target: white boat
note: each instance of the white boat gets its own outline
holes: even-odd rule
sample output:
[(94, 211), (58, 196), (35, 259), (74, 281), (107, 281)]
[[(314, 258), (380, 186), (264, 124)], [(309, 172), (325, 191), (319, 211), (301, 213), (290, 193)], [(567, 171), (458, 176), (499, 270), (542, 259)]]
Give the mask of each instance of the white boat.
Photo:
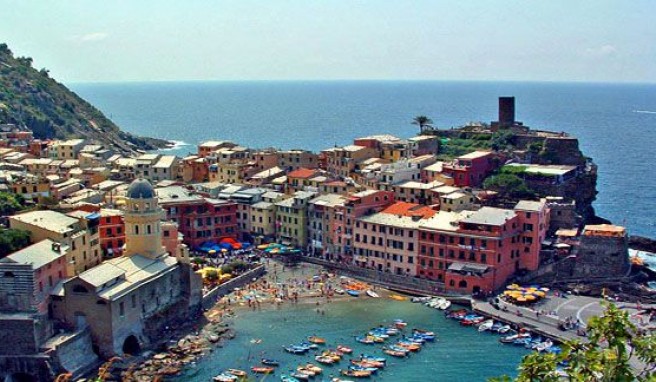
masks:
[(478, 328), (478, 331), (481, 332), (487, 331), (491, 329), (494, 324), (494, 321), (491, 319), (489, 319), (480, 324)]
[(511, 330), (511, 327), (509, 325), (505, 325), (498, 329), (498, 333), (502, 334), (506, 334), (507, 333)]
[(342, 295), (346, 292), (344, 290), (340, 288), (337, 288), (333, 291), (335, 291), (335, 293)]
[(366, 294), (370, 297), (375, 298), (379, 298), (380, 296), (375, 292), (369, 289), (370, 290), (366, 290)]
[(553, 343), (551, 340), (547, 340), (537, 345), (536, 349), (538, 352), (542, 352), (551, 347), (552, 345), (553, 347)]
[(451, 301), (444, 299), (444, 301), (437, 307), (441, 310), (445, 310), (448, 309), (451, 305), (452, 304)]
[(432, 298), (433, 297), (426, 296), (424, 297), (413, 297), (411, 298), (411, 302), (416, 303), (425, 303), (429, 302)]

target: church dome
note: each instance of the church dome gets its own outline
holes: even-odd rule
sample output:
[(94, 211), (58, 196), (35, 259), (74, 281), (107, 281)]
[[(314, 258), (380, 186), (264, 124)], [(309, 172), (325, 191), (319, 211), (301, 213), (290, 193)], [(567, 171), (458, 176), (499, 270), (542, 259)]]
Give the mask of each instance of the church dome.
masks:
[(153, 187), (150, 182), (142, 178), (133, 181), (130, 185), (127, 190), (126, 197), (132, 199), (150, 199), (155, 197), (155, 192)]

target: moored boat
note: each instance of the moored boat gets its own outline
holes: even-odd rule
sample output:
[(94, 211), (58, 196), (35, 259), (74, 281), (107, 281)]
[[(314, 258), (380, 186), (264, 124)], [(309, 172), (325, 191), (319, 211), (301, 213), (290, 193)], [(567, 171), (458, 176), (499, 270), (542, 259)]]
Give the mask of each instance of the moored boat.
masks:
[(326, 342), (327, 341), (323, 338), (316, 336), (312, 336), (308, 337), (308, 339), (309, 342), (315, 344), (325, 344)]
[(370, 297), (374, 298), (378, 298), (380, 297), (377, 293), (370, 289), (368, 289), (367, 291), (366, 289), (366, 294)]
[(478, 331), (481, 332), (487, 331), (492, 329), (494, 322), (492, 319), (490, 319), (481, 323), (478, 327)]
[(323, 370), (322, 368), (316, 365), (309, 363), (304, 366), (304, 368), (307, 370), (313, 371), (316, 374), (321, 374)]
[(344, 370), (340, 370), (340, 374), (341, 374), (348, 377), (361, 378), (366, 378), (371, 376), (372, 372), (371, 371), (363, 370), (357, 370), (348, 369)]
[(300, 380), (292, 376), (285, 375), (281, 375), (281, 379), (280, 377), (281, 382), (300, 382)]
[(336, 350), (345, 354), (350, 354), (353, 352), (352, 348), (342, 345), (338, 345), (336, 349)]
[(237, 381), (238, 377), (234, 375), (222, 373), (220, 374), (215, 376), (211, 379), (215, 382), (232, 382)]
[(263, 365), (272, 366), (279, 366), (279, 361), (271, 359), (263, 358), (262, 357), (261, 362)]
[(335, 290), (334, 288), (335, 293), (342, 295), (346, 292), (344, 290), (340, 288), (336, 288)]
[(270, 374), (275, 372), (275, 370), (273, 367), (263, 366), (253, 366), (251, 369), (252, 372), (258, 374)]
[(322, 364), (326, 364), (329, 365), (333, 364), (337, 362), (334, 358), (326, 356), (319, 355), (315, 357), (315, 359), (316, 361)]
[(243, 377), (247, 376), (247, 372), (239, 369), (228, 369), (227, 372), (232, 375), (238, 377)]

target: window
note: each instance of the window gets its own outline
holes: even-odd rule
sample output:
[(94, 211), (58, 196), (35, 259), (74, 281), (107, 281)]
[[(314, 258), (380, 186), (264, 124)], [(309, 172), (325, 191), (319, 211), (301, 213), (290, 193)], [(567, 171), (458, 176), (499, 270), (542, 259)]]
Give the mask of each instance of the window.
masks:
[(134, 293), (131, 297), (131, 304), (132, 308), (136, 308), (137, 304), (136, 294), (135, 296)]
[(124, 302), (120, 302), (119, 305), (119, 313), (120, 317), (124, 317), (125, 313), (125, 311)]

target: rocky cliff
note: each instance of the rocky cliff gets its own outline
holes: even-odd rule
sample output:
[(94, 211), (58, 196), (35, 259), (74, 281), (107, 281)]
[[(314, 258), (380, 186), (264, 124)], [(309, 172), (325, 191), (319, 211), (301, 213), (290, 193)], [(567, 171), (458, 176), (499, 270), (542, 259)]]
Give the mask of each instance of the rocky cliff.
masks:
[(54, 138), (58, 139), (83, 138), (96, 141), (123, 153), (130, 153), (139, 150), (151, 150), (166, 146), (168, 142), (163, 140), (136, 136), (122, 131), (100, 111), (60, 83), (51, 78), (45, 69), (37, 70), (32, 67), (32, 59), (27, 57), (15, 57), (6, 44), (0, 44), (0, 124), (5, 123), (15, 124), (22, 129), (31, 130), (36, 138)]

